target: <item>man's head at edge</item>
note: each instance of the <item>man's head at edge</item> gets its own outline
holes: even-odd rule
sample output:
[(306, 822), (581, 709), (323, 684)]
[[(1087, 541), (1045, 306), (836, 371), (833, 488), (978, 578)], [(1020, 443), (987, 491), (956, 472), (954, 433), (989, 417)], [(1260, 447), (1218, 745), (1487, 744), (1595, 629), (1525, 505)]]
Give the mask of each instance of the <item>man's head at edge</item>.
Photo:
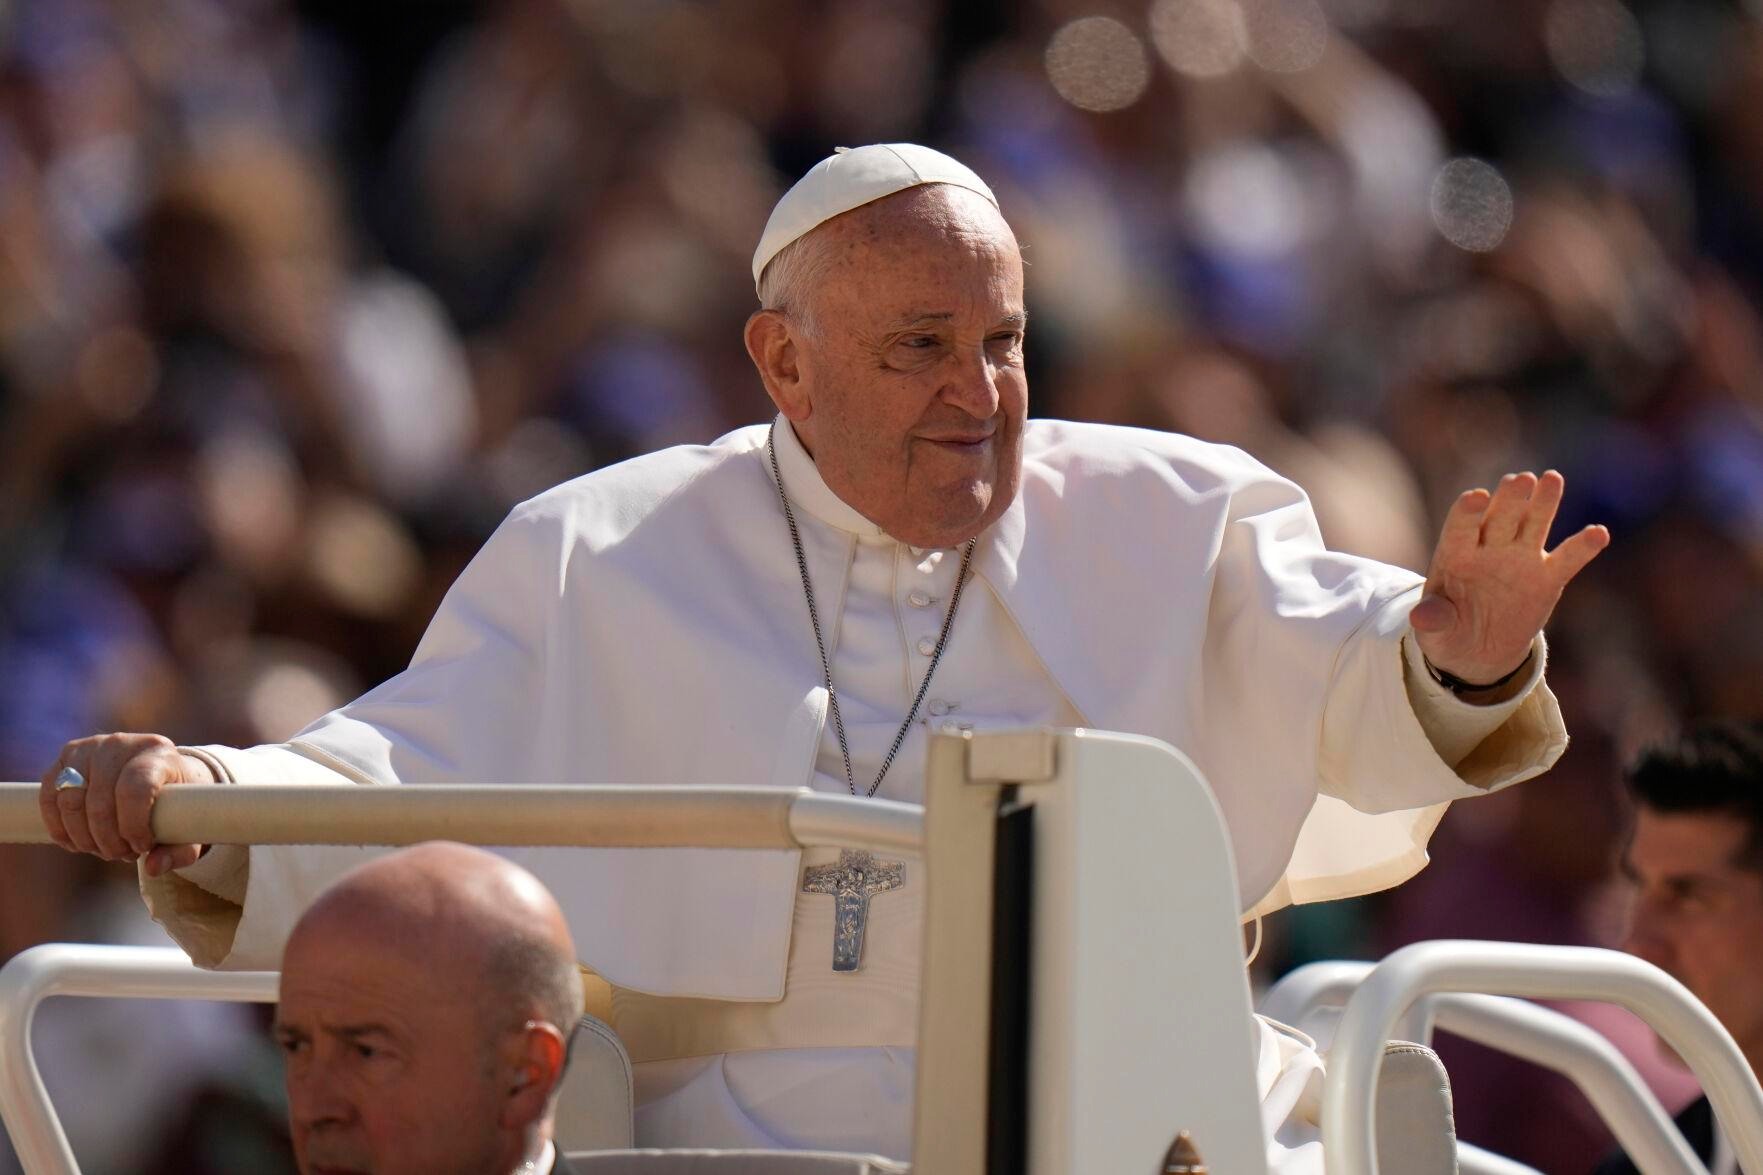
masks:
[(1709, 722), (1642, 754), (1626, 772), (1625, 781), (1635, 807), (1633, 827), (1623, 852), (1622, 868), (1634, 888), (1626, 948), (1677, 977), (1719, 1018), (1755, 1066), (1763, 1062), (1763, 987), (1755, 966), (1763, 954), (1763, 723)]
[(422, 1172), (491, 1175), (512, 1170), (544, 1146), (582, 998), (573, 945), (557, 903), (535, 878), (503, 858), (462, 846), (437, 842), (378, 858), (344, 876), (314, 902), (297, 924), (286, 947), (275, 1032), (284, 1057), (296, 1157), (303, 1175)]

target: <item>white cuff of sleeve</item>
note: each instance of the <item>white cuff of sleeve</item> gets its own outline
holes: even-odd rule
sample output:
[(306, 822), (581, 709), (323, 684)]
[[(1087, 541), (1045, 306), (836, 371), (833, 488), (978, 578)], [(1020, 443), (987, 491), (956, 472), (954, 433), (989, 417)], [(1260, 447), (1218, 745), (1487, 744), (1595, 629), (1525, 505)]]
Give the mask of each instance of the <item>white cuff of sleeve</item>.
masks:
[[(177, 871), (178, 876), (217, 896), (243, 906), (249, 855), (249, 846), (233, 845), (211, 846), (196, 862)], [(219, 758), (201, 747), (179, 746), (178, 751), (204, 763), (214, 774), (217, 784), (226, 785), (236, 782)]]
[(1403, 636), (1404, 678), (1410, 703), (1421, 726), (1443, 762), (1455, 768), (1475, 747), (1512, 717), (1544, 677), (1548, 648), (1540, 632), (1533, 644), (1529, 672), (1519, 690), (1508, 699), (1488, 705), (1465, 700), (1435, 680), (1427, 668), (1417, 643), (1410, 633)]

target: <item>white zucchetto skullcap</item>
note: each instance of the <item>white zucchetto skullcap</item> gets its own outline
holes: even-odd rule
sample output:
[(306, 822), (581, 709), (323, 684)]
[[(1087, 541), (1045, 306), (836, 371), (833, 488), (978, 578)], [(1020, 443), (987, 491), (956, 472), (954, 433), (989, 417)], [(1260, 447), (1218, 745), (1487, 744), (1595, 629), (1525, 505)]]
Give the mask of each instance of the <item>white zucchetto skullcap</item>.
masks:
[(765, 267), (782, 249), (831, 218), (900, 191), (923, 184), (946, 183), (976, 192), (997, 207), (996, 196), (976, 173), (948, 155), (917, 144), (895, 143), (836, 149), (835, 153), (814, 166), (778, 201), (769, 218), (752, 261), (756, 289)]

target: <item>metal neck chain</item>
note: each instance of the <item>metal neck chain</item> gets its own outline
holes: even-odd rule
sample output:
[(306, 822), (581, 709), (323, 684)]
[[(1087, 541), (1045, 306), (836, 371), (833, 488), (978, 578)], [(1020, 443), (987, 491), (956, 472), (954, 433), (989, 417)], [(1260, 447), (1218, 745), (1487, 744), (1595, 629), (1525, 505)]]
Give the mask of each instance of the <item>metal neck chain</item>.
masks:
[[(775, 448), (775, 421), (768, 435), (767, 448), (772, 472), (793, 545), (809, 614), (823, 671), (823, 683), (829, 697), (829, 707), (841, 753), (848, 787), (852, 796), (857, 796), (850, 753), (813, 592), (803, 544), (782, 479)], [(947, 612), (927, 670), (905, 719), (896, 733), (874, 781), (863, 794), (865, 799), (874, 797), (918, 714), (935, 671), (947, 644), (977, 541), (969, 539), (964, 549), (960, 567)]]

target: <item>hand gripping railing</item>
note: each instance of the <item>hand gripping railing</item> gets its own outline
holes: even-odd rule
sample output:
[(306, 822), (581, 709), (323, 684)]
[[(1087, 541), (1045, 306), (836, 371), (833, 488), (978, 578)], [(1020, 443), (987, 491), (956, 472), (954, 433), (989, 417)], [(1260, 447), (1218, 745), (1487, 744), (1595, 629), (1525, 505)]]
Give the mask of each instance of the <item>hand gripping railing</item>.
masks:
[[(1422, 997), (1412, 1007), (1426, 1010), (1423, 1023), (1410, 1016), (1410, 1026), (1393, 1026), (1392, 1036), (1429, 1044), (1432, 1026), (1559, 1073), (1574, 1083), (1610, 1128), (1622, 1150), (1648, 1175), (1707, 1175), (1706, 1170), (1628, 1060), (1601, 1034), (1568, 1016), (1521, 999), (1477, 994), (1449, 993)], [(1319, 1009), (1344, 1005), (1373, 968), (1371, 963), (1330, 961), (1307, 965), (1283, 977), (1263, 998), (1262, 1013), (1299, 1027)], [(1462, 1145), (1460, 1159), (1465, 1170), (1494, 1171), (1498, 1160)]]
[[(1744, 1170), (1763, 1171), (1763, 1091), (1732, 1038), (1707, 1009), (1679, 983), (1659, 969), (1629, 955), (1600, 949), (1468, 941), (1418, 943), (1393, 953), (1369, 972), (1347, 1003), (1330, 1052), (1322, 1114), (1325, 1165), (1330, 1175), (1376, 1175), (1373, 1091), (1387, 1038), (1404, 1011), (1423, 995), (1450, 992), (1482, 992), (1537, 998), (1600, 1000), (1621, 1005), (1645, 1020), (1688, 1064), (1706, 1092)], [(1465, 1016), (1438, 1001), (1439, 1026), (1470, 1035), (1489, 1027), (1490, 1017), (1475, 1019), (1475, 1002)], [(1523, 1032), (1513, 1031), (1504, 1037), (1507, 1044), (1523, 1041)], [(1674, 1170), (1668, 1165), (1645, 1169)]]
[[(777, 849), (823, 846), (919, 853), (923, 843), (923, 809), (916, 805), (795, 790), (747, 787), (474, 785), (321, 786), (284, 785), (222, 786), (184, 785), (165, 790), (153, 805), (152, 830), (158, 843), (404, 845), (440, 839), (480, 845), (648, 848), (667, 847)], [(38, 809), (36, 784), (0, 784), (0, 843), (49, 843)]]

